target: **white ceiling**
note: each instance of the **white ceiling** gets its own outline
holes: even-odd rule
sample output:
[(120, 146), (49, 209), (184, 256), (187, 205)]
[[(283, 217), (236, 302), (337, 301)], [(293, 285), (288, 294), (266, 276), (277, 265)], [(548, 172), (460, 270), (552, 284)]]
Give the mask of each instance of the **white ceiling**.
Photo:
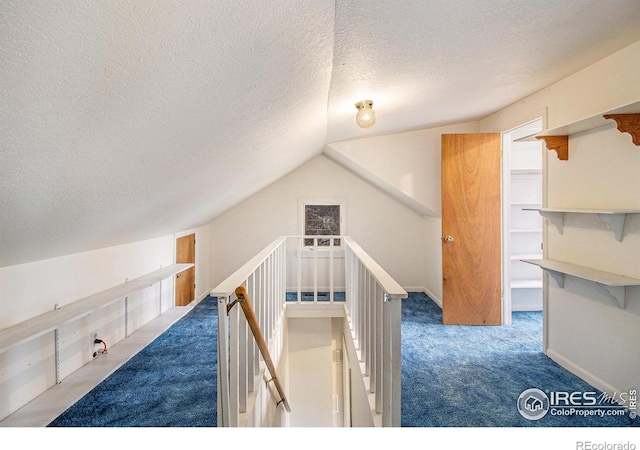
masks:
[[(156, 237), (203, 225), (321, 152), (326, 143), (468, 121), (486, 116), (640, 39), (640, 0), (410, 0), (398, 1), (356, 0), (164, 0), (93, 1), (79, 0), (2, 0), (0, 8), (0, 267)], [(372, 98), (379, 122), (372, 130), (362, 131), (354, 125), (355, 101)]]

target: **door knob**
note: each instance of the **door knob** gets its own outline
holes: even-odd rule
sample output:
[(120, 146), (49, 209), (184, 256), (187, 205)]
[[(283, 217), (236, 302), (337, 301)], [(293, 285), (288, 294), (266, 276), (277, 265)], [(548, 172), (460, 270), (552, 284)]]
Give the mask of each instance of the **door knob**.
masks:
[(444, 239), (444, 240), (446, 243), (450, 243), (454, 241), (454, 238), (451, 236), (446, 236)]

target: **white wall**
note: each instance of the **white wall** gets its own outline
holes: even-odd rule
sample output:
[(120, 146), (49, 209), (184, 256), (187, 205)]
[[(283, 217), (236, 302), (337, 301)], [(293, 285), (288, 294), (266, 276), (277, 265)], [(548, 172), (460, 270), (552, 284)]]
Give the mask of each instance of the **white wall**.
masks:
[[(55, 309), (57, 303), (60, 307), (154, 271), (175, 261), (175, 236), (169, 235), (161, 238), (12, 266), (0, 268), (0, 330)], [(34, 340), (18, 346), (0, 355), (0, 420), (14, 412), (55, 384), (54, 333), (52, 332)], [(92, 360), (90, 341), (91, 333), (96, 332), (111, 348), (125, 337), (123, 300), (112, 305), (63, 327), (60, 331), (60, 370), (62, 379)], [(160, 293), (163, 310), (173, 306), (175, 295), (173, 277), (162, 282), (162, 293), (159, 283), (129, 297), (129, 334), (158, 316)], [(191, 231), (196, 233), (197, 247), (196, 285), (200, 298), (210, 291), (209, 277), (208, 226)]]
[(420, 215), (324, 155), (320, 155), (268, 187), (212, 222), (210, 226), (211, 246), (211, 281), (214, 286), (218, 284), (278, 236), (300, 234), (298, 204), (298, 198), (346, 198), (346, 234), (351, 236), (393, 277), (406, 289), (422, 288), (425, 269), (425, 245), (423, 220)]
[(333, 376), (332, 331), (330, 318), (288, 318), (288, 372), (289, 402), (291, 406), (290, 425), (294, 427), (332, 427), (334, 419), (333, 414)]
[(325, 153), (329, 156), (355, 172), (423, 216), (422, 221), (424, 245), (425, 269), (422, 281), (422, 289), (435, 301), (441, 305), (442, 291), (441, 210), (441, 135), (449, 133), (470, 133), (478, 131), (478, 122), (471, 122), (455, 125), (375, 137), (333, 143), (326, 146)]
[[(640, 370), (640, 347), (632, 343), (640, 341), (640, 287), (627, 288), (627, 307), (620, 309), (605, 292), (592, 283), (567, 277), (563, 290), (553, 280), (549, 280), (546, 302), (547, 330), (547, 354), (598, 388), (611, 392), (624, 392), (637, 387)], [(640, 148), (632, 144), (629, 134), (620, 134), (612, 123), (603, 127), (571, 136), (569, 142), (569, 161), (559, 161), (553, 151), (547, 152), (546, 206), (553, 207), (640, 209)], [(481, 121), (482, 131), (504, 131), (546, 114), (549, 129), (618, 107), (640, 101), (640, 41), (627, 48)], [(563, 235), (552, 226), (546, 226), (546, 257), (632, 277), (640, 278), (640, 215), (629, 216), (626, 223), (624, 240), (618, 243), (608, 228), (593, 215), (566, 215)]]

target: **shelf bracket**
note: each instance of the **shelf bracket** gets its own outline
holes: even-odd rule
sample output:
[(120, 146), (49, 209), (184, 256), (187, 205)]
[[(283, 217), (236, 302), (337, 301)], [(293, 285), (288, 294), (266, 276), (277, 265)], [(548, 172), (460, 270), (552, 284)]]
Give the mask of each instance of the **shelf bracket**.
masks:
[(605, 289), (609, 294), (616, 302), (619, 307), (623, 309), (625, 308), (626, 290), (626, 286), (613, 286), (607, 285), (600, 283), (595, 283), (600, 287)]
[[(625, 308), (626, 288), (625, 286), (613, 286), (595, 282), (596, 285), (604, 289), (615, 301), (618, 306), (623, 309)], [(556, 282), (560, 288), (564, 288), (564, 284), (565, 274), (561, 272), (555, 271), (547, 268), (543, 268)]]
[(599, 218), (606, 223), (609, 228), (614, 234), (617, 241), (621, 242), (623, 238), (623, 233), (626, 216), (626, 213), (614, 214), (601, 214), (597, 214)]
[(543, 268), (557, 283), (560, 288), (564, 288), (564, 273), (552, 270), (547, 268)]
[(547, 149), (556, 151), (559, 160), (568, 160), (569, 156), (568, 140), (568, 136), (564, 135), (565, 136), (536, 136), (536, 139), (543, 140)]
[(562, 235), (563, 233), (564, 217), (564, 213), (562, 212), (539, 211), (540, 215), (548, 219), (551, 224), (555, 226), (559, 234)]
[(626, 132), (630, 134), (632, 138), (632, 142), (637, 146), (640, 146), (640, 114), (636, 113), (637, 114), (610, 114), (602, 116), (606, 119), (612, 119), (616, 122), (618, 130), (623, 133)]

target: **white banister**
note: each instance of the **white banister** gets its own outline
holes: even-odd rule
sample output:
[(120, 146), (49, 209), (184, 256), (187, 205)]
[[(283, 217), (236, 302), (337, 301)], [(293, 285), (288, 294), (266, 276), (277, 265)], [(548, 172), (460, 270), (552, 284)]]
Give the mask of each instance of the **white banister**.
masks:
[(237, 300), (236, 289), (240, 286), (244, 287), (247, 293), (252, 299), (255, 321), (262, 331), (266, 345), (277, 366), (280, 359), (282, 348), (282, 322), (284, 314), (286, 254), (284, 250), (287, 238), (279, 237), (210, 292), (211, 296), (218, 299), (218, 426), (227, 427), (243, 426), (240, 415), (248, 411), (249, 397), (259, 389), (259, 376), (263, 370), (260, 365), (260, 358), (253, 335), (249, 338), (247, 322), (241, 307), (233, 307)]
[[(375, 413), (374, 424), (385, 426), (400, 426), (401, 374), (401, 299), (408, 297), (406, 291), (350, 237), (338, 236), (301, 236), (279, 237), (214, 289), (210, 294), (218, 299), (218, 426), (245, 426), (247, 419), (240, 418), (250, 407), (250, 396), (261, 387), (260, 381), (265, 371), (255, 340), (247, 331), (246, 320), (241, 308), (232, 308), (236, 299), (236, 288), (243, 286), (252, 302), (255, 322), (260, 328), (276, 367), (280, 364), (284, 343), (283, 335), (285, 312), (290, 309), (299, 317), (306, 312), (318, 312), (318, 308), (339, 309), (346, 318), (358, 359), (355, 370), (363, 368), (361, 375), (369, 380), (368, 387), (371, 406), (367, 409)], [(285, 414), (279, 409), (280, 399), (275, 397), (272, 409), (278, 414)], [(287, 290), (297, 294), (295, 301), (287, 301)], [(336, 292), (345, 292), (344, 302), (336, 301)]]
[(352, 332), (365, 367), (364, 375), (369, 377), (369, 389), (375, 396), (374, 403), (375, 411), (382, 415), (382, 426), (401, 427), (401, 300), (409, 294), (350, 237), (344, 237), (347, 258), (346, 298), (348, 314), (351, 318)]

